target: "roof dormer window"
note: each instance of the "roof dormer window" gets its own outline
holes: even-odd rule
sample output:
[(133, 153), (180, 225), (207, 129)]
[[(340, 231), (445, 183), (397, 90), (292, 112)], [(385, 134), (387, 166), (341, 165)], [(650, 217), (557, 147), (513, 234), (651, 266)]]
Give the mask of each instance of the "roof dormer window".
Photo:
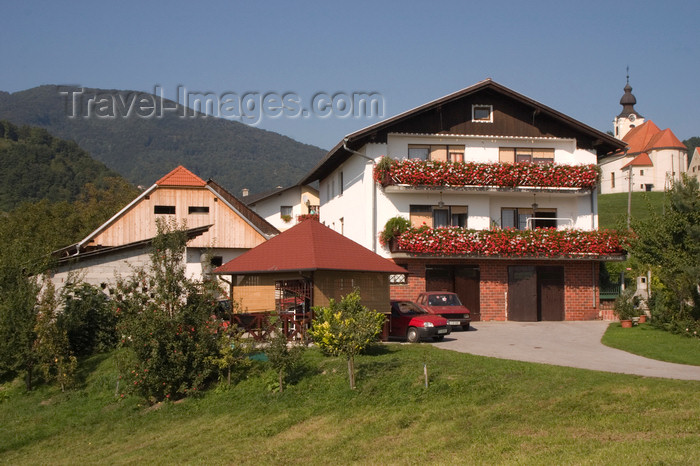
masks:
[(487, 123), (492, 123), (493, 121), (492, 105), (481, 105), (473, 104), (472, 107), (472, 122)]

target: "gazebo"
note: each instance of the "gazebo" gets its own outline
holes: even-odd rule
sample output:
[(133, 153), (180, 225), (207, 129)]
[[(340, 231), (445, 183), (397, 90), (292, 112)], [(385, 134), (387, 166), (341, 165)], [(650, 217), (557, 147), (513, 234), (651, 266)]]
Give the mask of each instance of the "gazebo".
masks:
[(389, 283), (391, 275), (408, 273), (405, 269), (365, 248), (315, 220), (306, 220), (215, 269), (213, 273), (222, 276), (229, 276), (230, 298), (240, 304), (241, 315), (236, 316), (236, 320), (247, 329), (256, 328), (263, 331), (268, 317), (272, 314), (277, 315), (290, 324), (290, 333), (306, 327), (311, 320), (311, 307), (327, 305), (331, 299), (337, 300), (356, 289), (360, 292), (362, 304), (370, 308), (386, 314), (390, 313), (390, 300)]

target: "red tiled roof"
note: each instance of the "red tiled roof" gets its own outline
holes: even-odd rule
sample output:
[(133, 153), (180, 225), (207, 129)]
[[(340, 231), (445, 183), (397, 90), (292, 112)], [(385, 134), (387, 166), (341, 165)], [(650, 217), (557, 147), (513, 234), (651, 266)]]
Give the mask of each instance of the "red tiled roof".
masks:
[(646, 150), (649, 141), (661, 130), (650, 120), (645, 121), (647, 122), (633, 128), (623, 137), (623, 141), (628, 144), (628, 154), (635, 153), (640, 153)]
[(675, 148), (680, 149), (686, 149), (686, 147), (674, 134), (670, 129), (660, 130), (650, 119), (641, 125), (631, 129), (622, 140), (628, 144), (627, 154), (631, 155), (661, 149)]
[(644, 152), (644, 153), (640, 154), (628, 163), (622, 167), (623, 169), (632, 166), (638, 167), (639, 166), (654, 166), (648, 154)]
[(405, 269), (382, 257), (314, 220), (307, 220), (302, 222), (217, 268), (214, 273), (227, 274), (271, 273), (297, 271), (328, 270), (359, 271), (397, 273), (408, 273)]
[(181, 165), (180, 165), (157, 181), (155, 184), (159, 186), (175, 186), (202, 187), (206, 185), (206, 182)]

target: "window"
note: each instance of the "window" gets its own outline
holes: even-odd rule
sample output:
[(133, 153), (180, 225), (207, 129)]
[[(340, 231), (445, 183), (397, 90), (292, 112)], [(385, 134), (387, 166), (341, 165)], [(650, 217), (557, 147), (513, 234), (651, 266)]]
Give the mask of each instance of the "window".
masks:
[[(406, 285), (407, 283), (407, 274), (390, 274), (389, 277), (389, 281), (390, 285)], [(406, 264), (397, 264), (399, 263), (395, 264), (406, 269), (407, 269), (408, 265)]]
[(420, 205), (410, 205), (410, 218), (412, 226), (417, 228), (424, 224), (432, 228), (445, 227), (458, 227), (467, 228), (467, 206), (442, 206)]
[(223, 263), (223, 257), (221, 256), (212, 256), (210, 260), (210, 263), (212, 267), (220, 267)]
[(472, 122), (489, 123), (493, 122), (492, 107), (491, 105), (472, 105)]
[(537, 163), (554, 163), (554, 148), (512, 148), (506, 147), (504, 148), (499, 148), (499, 162), (506, 163), (528, 163), (532, 162)]
[(464, 162), (465, 145), (408, 145), (408, 158), (413, 159), (437, 161), (441, 161)]
[[(502, 208), (501, 213), (501, 226), (504, 230), (508, 228), (522, 230), (528, 229), (528, 219), (533, 217), (533, 208)], [(556, 213), (556, 209), (537, 209), (534, 216), (535, 220), (531, 222), (531, 228), (557, 228)]]
[(640, 169), (640, 176), (643, 176), (644, 174), (644, 170), (642, 169)]
[(615, 188), (615, 173), (613, 172), (611, 172), (611, 188)]
[(342, 170), (339, 175), (339, 194), (342, 195), (344, 191), (344, 178)]
[(188, 213), (191, 214), (208, 214), (209, 212), (209, 207), (207, 206), (189, 206), (188, 209)]
[(292, 207), (293, 206), (281, 206), (280, 209), (280, 216), (284, 218), (285, 217), (291, 217), (293, 212)]
[(175, 206), (159, 205), (155, 205), (154, 208), (154, 214), (166, 214), (173, 215), (176, 213), (175, 208)]

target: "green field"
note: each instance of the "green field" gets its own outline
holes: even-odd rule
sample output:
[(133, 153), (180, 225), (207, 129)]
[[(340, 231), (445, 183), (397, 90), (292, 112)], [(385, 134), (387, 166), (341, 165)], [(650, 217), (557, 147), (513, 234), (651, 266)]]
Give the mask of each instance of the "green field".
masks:
[[(385, 464), (410, 463), (477, 464), (700, 464), (700, 382), (656, 379), (486, 358), (440, 350), (428, 345), (387, 344), (357, 359), (358, 390), (348, 389), (345, 361), (310, 350), (305, 354), (306, 371), (283, 393), (271, 393), (264, 363), (258, 362), (250, 376), (228, 390), (214, 389), (197, 398), (153, 408), (133, 397), (115, 398), (117, 374), (113, 355), (96, 356), (82, 366), (82, 385), (66, 394), (47, 386), (25, 395), (20, 382), (5, 384), (0, 392), (0, 464), (174, 464), (189, 463), (218, 464)], [(423, 365), (429, 372), (429, 388), (424, 388)]]
[[(628, 193), (615, 193), (615, 194), (598, 195), (599, 228), (604, 229), (621, 229), (626, 228), (628, 205)], [(648, 218), (652, 210), (661, 214), (664, 197), (664, 192), (634, 192), (632, 196), (631, 208), (632, 218), (642, 220)]]

